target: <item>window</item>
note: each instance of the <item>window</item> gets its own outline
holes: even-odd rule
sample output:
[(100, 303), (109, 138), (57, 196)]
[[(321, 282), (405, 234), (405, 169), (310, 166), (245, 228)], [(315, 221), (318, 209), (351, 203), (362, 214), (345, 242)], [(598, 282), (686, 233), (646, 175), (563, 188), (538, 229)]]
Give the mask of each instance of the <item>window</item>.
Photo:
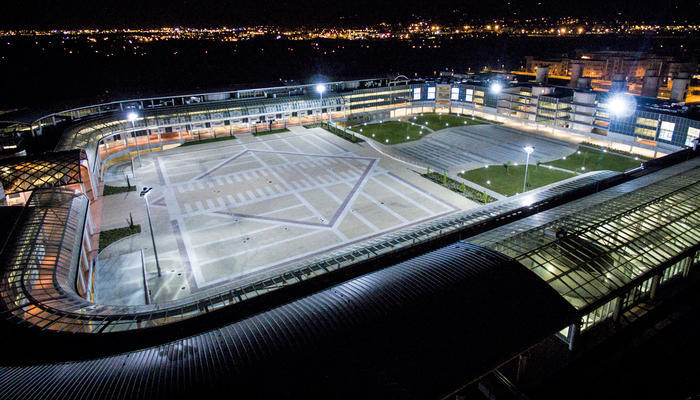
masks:
[(658, 140), (662, 140), (671, 141), (672, 139), (675, 127), (675, 123), (664, 121), (661, 122), (661, 123)]
[(421, 98), (421, 88), (414, 88), (413, 91), (413, 100), (420, 100)]
[(656, 133), (655, 129), (651, 129), (639, 127), (636, 127), (634, 131), (635, 135), (643, 136), (651, 138), (655, 138), (656, 134)]
[(637, 125), (641, 125), (646, 127), (650, 127), (655, 129), (658, 125), (658, 121), (654, 119), (644, 118), (639, 116), (636, 120)]
[(466, 92), (465, 97), (465, 101), (470, 102), (474, 101), (473, 100), (474, 89), (467, 89)]
[(698, 138), (700, 135), (700, 129), (692, 127), (689, 127), (687, 132), (687, 136), (685, 144), (686, 146), (691, 147), (693, 146), (693, 140)]
[(436, 88), (434, 87), (429, 87), (427, 93), (427, 99), (430, 100), (434, 100), (436, 96)]
[(451, 88), (451, 100), (459, 100), (459, 88)]

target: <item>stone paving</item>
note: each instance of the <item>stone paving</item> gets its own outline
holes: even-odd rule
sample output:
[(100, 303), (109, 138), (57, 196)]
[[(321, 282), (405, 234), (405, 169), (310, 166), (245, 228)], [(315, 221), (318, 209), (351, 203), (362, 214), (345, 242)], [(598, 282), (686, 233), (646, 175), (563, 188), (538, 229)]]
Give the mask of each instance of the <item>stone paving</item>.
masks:
[[(145, 203), (136, 193), (108, 196), (104, 200), (102, 221), (107, 227), (117, 226), (131, 212), (137, 222), (142, 224), (142, 233), (134, 239), (116, 243), (101, 254), (98, 268), (119, 269), (116, 258), (143, 249), (153, 299), (158, 302), (179, 298), (199, 291), (272, 270), (305, 258), (475, 206), (472, 202), (424, 179), (401, 163), (386, 159), (367, 146), (348, 143), (320, 129), (299, 129), (288, 133), (195, 146), (142, 155), (141, 167), (135, 162), (135, 180), (138, 186), (153, 186), (149, 201), (162, 277), (154, 277), (155, 263), (145, 213)], [(111, 297), (102, 295), (118, 303), (120, 295), (130, 301), (138, 297), (119, 294)], [(123, 178), (116, 165), (110, 177), (118, 182)], [(130, 283), (137, 278), (132, 268), (125, 267), (124, 272), (131, 274)], [(101, 276), (116, 275), (102, 271)], [(108, 285), (97, 287), (109, 291)]]

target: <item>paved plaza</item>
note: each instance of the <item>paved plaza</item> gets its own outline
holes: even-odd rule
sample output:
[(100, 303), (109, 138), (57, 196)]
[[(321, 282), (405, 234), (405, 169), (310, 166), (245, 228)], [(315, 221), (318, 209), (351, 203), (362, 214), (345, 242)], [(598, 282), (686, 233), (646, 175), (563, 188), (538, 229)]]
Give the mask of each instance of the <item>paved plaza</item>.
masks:
[(577, 150), (577, 145), (570, 143), (499, 125), (486, 124), (478, 125), (462, 126), (444, 129), (430, 134), (418, 141), (391, 146), (392, 150), (403, 158), (411, 159), (438, 171), (446, 170), (454, 174), (459, 171), (479, 168), (485, 165), (502, 164), (507, 162), (524, 164), (526, 160), (526, 154), (523, 150), (523, 146), (530, 145), (535, 147), (535, 152), (530, 159), (531, 164), (537, 161), (550, 161), (570, 154)]
[[(138, 186), (154, 186), (149, 198), (158, 253), (164, 276), (152, 284), (160, 299), (173, 299), (243, 278), (259, 275), (317, 254), (446, 215), (464, 207), (464, 202), (452, 201), (451, 192), (438, 194), (425, 189), (425, 184), (434, 185), (438, 193), (446, 191), (415, 174), (417, 182), (381, 166), (379, 153), (343, 141), (317, 128), (303, 134), (298, 132), (286, 133), (244, 143), (239, 140), (181, 148), (142, 155), (142, 167), (135, 161)], [(119, 267), (115, 259), (140, 260), (133, 254), (140, 245), (145, 251), (148, 270), (152, 273), (155, 267), (147, 227), (143, 225), (142, 239), (130, 244), (132, 253), (110, 254), (109, 248), (100, 258), (113, 270)], [(143, 201), (131, 192), (122, 202), (131, 201), (134, 209), (143, 208)], [(110, 214), (110, 207), (106, 205), (102, 215)], [(145, 224), (142, 211), (137, 217)]]

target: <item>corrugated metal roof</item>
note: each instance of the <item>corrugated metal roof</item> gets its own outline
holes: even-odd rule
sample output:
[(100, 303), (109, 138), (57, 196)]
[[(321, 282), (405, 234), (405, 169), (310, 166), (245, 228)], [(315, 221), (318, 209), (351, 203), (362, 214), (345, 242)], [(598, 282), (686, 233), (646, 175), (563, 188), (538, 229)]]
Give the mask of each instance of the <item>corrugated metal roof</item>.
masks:
[[(244, 398), (284, 397), (385, 398), (393, 396), (420, 398), (442, 394), (488, 371), (572, 322), (575, 312), (556, 292), (520, 264), (496, 252), (473, 245), (458, 243), (359, 277), (295, 301), (200, 334), (128, 353), (96, 358), (89, 357), (107, 346), (89, 349), (98, 342), (87, 341), (84, 348), (51, 348), (46, 351), (62, 353), (65, 358), (80, 353), (86, 360), (61, 363), (37, 362), (27, 366), (0, 366), (0, 391), (5, 399), (64, 398), (174, 398), (198, 396), (211, 389)], [(100, 341), (139, 340), (137, 335), (103, 335)]]

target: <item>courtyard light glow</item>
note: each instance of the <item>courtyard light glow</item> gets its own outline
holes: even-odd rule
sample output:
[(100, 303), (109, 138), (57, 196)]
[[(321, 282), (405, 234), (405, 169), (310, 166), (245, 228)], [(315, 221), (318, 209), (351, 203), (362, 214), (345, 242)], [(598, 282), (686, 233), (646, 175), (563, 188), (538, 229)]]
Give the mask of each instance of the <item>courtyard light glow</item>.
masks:
[(131, 122), (133, 122), (138, 118), (138, 114), (135, 112), (129, 112), (127, 115), (127, 119)]
[(502, 84), (499, 82), (495, 82), (490, 85), (489, 90), (492, 94), (499, 94), (502, 92), (503, 88), (503, 84)]
[(317, 84), (315, 88), (317, 92), (317, 93), (322, 94), (326, 91), (326, 88), (324, 84)]

